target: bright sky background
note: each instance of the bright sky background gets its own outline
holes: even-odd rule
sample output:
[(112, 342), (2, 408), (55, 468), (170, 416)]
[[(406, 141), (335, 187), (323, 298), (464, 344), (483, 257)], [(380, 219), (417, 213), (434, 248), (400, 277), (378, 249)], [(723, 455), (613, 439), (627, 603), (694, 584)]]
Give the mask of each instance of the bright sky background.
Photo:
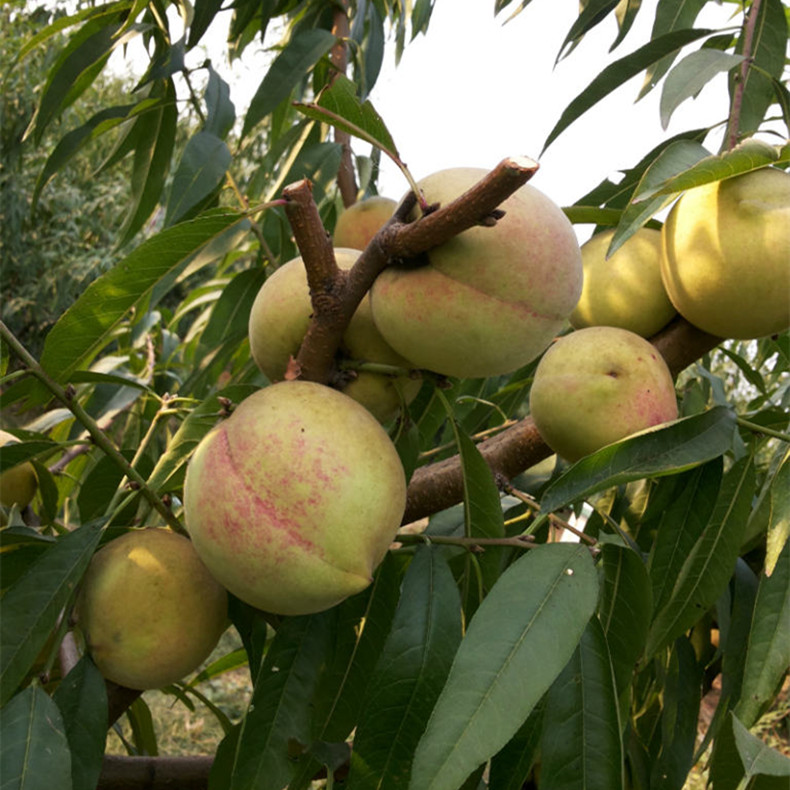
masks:
[[(370, 98), (387, 125), (404, 160), (417, 180), (444, 167), (469, 166), (492, 168), (505, 157), (523, 154), (539, 160), (541, 168), (531, 182), (561, 205), (571, 204), (606, 177), (617, 180), (617, 171), (631, 166), (663, 139), (684, 130), (725, 120), (728, 104), (725, 75), (720, 75), (693, 100), (687, 100), (675, 113), (667, 131), (661, 129), (659, 117), (660, 87), (635, 104), (642, 79), (639, 75), (604, 100), (563, 133), (540, 157), (543, 142), (565, 107), (610, 61), (624, 56), (648, 41), (657, 0), (645, 0), (629, 35), (611, 56), (607, 53), (618, 32), (613, 16), (593, 29), (567, 58), (554, 66), (557, 53), (579, 10), (576, 0), (536, 0), (507, 24), (510, 8), (494, 18), (492, 0), (438, 0), (428, 31), (406, 46), (400, 65), (394, 66), (394, 47), (385, 54), (384, 67)], [(238, 117), (242, 116), (263, 75), (260, 47), (253, 43), (245, 52), (243, 61), (229, 66), (221, 60), (229, 12), (223, 12), (205, 39), (206, 50), (189, 54), (199, 64), (208, 52), (217, 70), (229, 81)], [(407, 183), (396, 167), (383, 156), (379, 192), (397, 199), (407, 190)], [(696, 27), (719, 27), (727, 23), (731, 8), (709, 4), (697, 20)], [(593, 228), (576, 227), (580, 238), (586, 238)], [(356, 150), (368, 154), (368, 145), (355, 143)], [(115, 67), (122, 72), (125, 68), (116, 58)]]

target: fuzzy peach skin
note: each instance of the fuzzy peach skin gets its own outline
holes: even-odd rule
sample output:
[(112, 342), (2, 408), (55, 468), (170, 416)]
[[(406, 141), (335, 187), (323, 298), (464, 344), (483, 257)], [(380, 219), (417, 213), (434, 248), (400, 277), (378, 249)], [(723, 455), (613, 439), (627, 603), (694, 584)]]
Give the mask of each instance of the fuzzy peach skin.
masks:
[(627, 329), (647, 338), (660, 331), (677, 313), (669, 299), (661, 279), (661, 231), (650, 228), (641, 228), (607, 259), (606, 255), (614, 234), (614, 229), (600, 232), (583, 244), (581, 250), (584, 273), (582, 294), (570, 317), (570, 323), (575, 328), (604, 325)]
[(669, 296), (679, 313), (698, 328), (722, 338), (750, 339), (781, 332), (790, 326), (790, 173), (769, 167), (691, 189), (684, 193), (671, 209), (663, 228), (662, 278)]
[[(251, 354), (261, 371), (273, 382), (284, 379), (290, 357), (296, 357), (309, 325), (312, 307), (306, 271), (301, 256), (284, 264), (265, 281), (254, 300), (249, 319), (249, 337)], [(360, 372), (342, 389), (345, 393), (362, 404), (381, 422), (386, 422), (398, 415), (402, 404), (407, 405), (415, 398), (423, 382), (405, 375), (393, 378), (370, 372)], [(373, 323), (369, 301), (365, 298), (356, 310), (344, 334), (341, 355), (350, 359), (408, 368), (411, 364), (389, 346)], [(357, 249), (339, 248), (334, 251), (337, 264), (342, 269), (349, 270), (361, 254)]]
[(397, 205), (395, 200), (382, 196), (372, 196), (353, 204), (340, 213), (334, 228), (333, 243), (336, 247), (344, 247), (363, 250), (379, 230), (392, 216)]
[[(428, 266), (390, 266), (377, 277), (370, 294), (373, 319), (387, 342), (416, 366), (454, 377), (482, 377), (509, 373), (535, 359), (545, 349), (569, 317), (583, 288), (581, 256), (573, 227), (559, 207), (540, 191), (526, 184), (499, 206), (506, 214), (492, 227), (475, 226), (428, 252)], [(428, 203), (445, 205), (476, 184), (487, 172), (476, 168), (455, 168), (437, 172), (419, 183)]]
[[(28, 506), (36, 494), (38, 486), (38, 479), (32, 463), (24, 462), (8, 469), (0, 474), (0, 504), (9, 508), (15, 505), (21, 510)], [(0, 430), (0, 447), (9, 444), (18, 443), (18, 439), (11, 433)]]
[(76, 618), (94, 662), (105, 677), (123, 686), (139, 690), (159, 688), (179, 680), (197, 669), (213, 650), (227, 626), (227, 592), (210, 574), (198, 556), (190, 540), (165, 528), (135, 529), (109, 542), (95, 554), (83, 579), (75, 608)]
[(590, 327), (572, 332), (556, 341), (547, 351), (536, 368), (530, 395), (530, 413), (542, 438), (557, 454), (572, 462), (609, 444), (641, 431), (677, 419), (678, 411), (673, 379), (665, 362), (659, 353), (647, 340), (627, 330), (611, 327)]
[(405, 508), (406, 485), (404, 472), (394, 445), (376, 419), (360, 404), (332, 388), (310, 382), (288, 381), (268, 386), (245, 399), (230, 416), (200, 442), (188, 465), (184, 494), (185, 524), (200, 556), (217, 579), (241, 600), (266, 611), (287, 615), (307, 614), (324, 610), (367, 587), (396, 534)]

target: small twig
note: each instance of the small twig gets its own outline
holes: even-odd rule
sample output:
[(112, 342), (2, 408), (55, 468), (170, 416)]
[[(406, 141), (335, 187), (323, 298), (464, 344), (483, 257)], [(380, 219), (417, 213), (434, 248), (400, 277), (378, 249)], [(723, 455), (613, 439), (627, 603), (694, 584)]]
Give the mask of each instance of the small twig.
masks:
[(451, 545), (470, 549), (477, 547), (483, 548), (487, 546), (512, 547), (525, 549), (534, 547), (534, 537), (530, 535), (522, 535), (510, 537), (496, 538), (453, 536), (428, 535), (421, 533), (398, 533), (395, 537), (395, 541), (404, 545), (426, 544)]
[(738, 425), (756, 434), (760, 434), (778, 439), (784, 442), (790, 443), (790, 434), (778, 431), (751, 421), (739, 416), (736, 416), (736, 421)]
[(757, 18), (760, 12), (761, 0), (753, 0), (752, 4), (743, 28), (743, 45), (742, 54), (744, 59), (740, 65), (739, 73), (735, 84), (728, 122), (725, 150), (732, 150), (737, 143), (740, 131), (740, 117), (747, 78), (752, 59), (752, 51), (754, 32)]
[(168, 525), (177, 532), (183, 533), (184, 529), (177, 518), (148, 485), (145, 480), (131, 465), (94, 420), (74, 397), (69, 395), (65, 389), (50, 377), (2, 321), (0, 321), (0, 335), (7, 343), (10, 349), (39, 381), (51, 392), (53, 396), (72, 412), (77, 420), (85, 427), (95, 444), (109, 456), (128, 478), (136, 482), (140, 487), (140, 492), (165, 520)]

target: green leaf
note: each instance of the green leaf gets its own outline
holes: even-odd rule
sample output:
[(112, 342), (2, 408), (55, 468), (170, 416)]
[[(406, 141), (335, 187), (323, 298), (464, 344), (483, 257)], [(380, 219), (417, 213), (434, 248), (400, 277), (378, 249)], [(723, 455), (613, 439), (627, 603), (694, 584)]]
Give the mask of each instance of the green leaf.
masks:
[(693, 140), (676, 140), (661, 151), (651, 164), (647, 167), (633, 190), (628, 204), (620, 217), (617, 228), (607, 251), (607, 255), (611, 255), (640, 228), (673, 199), (674, 194), (663, 194), (644, 200), (640, 196), (655, 187), (659, 188), (677, 174), (686, 172), (704, 158), (710, 156), (710, 152), (699, 143)]
[(231, 161), (231, 154), (225, 142), (210, 132), (200, 131), (190, 138), (185, 147), (179, 164), (173, 176), (173, 180), (165, 218), (165, 225), (169, 226), (183, 219), (187, 213), (216, 190), (222, 184)]
[(147, 240), (108, 272), (92, 282), (70, 308), (63, 314), (47, 336), (40, 362), (50, 376), (65, 385), (73, 372), (89, 363), (98, 351), (108, 343), (114, 330), (135, 306), (148, 296), (156, 284), (178, 266), (229, 228), (243, 219), (243, 215), (228, 209), (218, 209), (163, 231)]
[(541, 509), (546, 513), (555, 511), (569, 504), (580, 501), (594, 493), (630, 481), (676, 473), (718, 457), (730, 448), (735, 428), (735, 415), (727, 407), (715, 407), (707, 412), (678, 420), (666, 426), (648, 431), (603, 448), (573, 464), (568, 470), (547, 487), (541, 500)]
[(591, 618), (573, 655), (549, 689), (546, 700), (541, 748), (541, 790), (617, 790), (623, 788), (624, 770), (617, 697), (609, 651), (603, 629), (597, 618)]
[(256, 681), (253, 695), (243, 721), (238, 741), (229, 790), (281, 790), (292, 778), (295, 767), (291, 754), (292, 742), (306, 746), (310, 743), (311, 700), (331, 635), (330, 624), (332, 614), (326, 612), (314, 615), (286, 618), (279, 628), (266, 656)]
[[(746, 74), (738, 117), (738, 131), (741, 136), (753, 133), (761, 126), (768, 108), (775, 100), (773, 79), (782, 80), (788, 36), (788, 24), (782, 0), (762, 0), (751, 40), (749, 67)], [(747, 34), (744, 26), (736, 48), (737, 53), (743, 52)], [(737, 81), (730, 79), (730, 94), (731, 102), (737, 89)]]
[(194, 4), (194, 14), (189, 29), (187, 45), (188, 50), (192, 49), (200, 40), (221, 8), (222, 4), (222, 0), (196, 0)]
[(170, 168), (176, 133), (178, 114), (175, 89), (172, 79), (152, 82), (150, 97), (162, 99), (162, 104), (158, 109), (137, 118), (134, 136), (134, 155), (132, 164), (130, 209), (122, 228), (117, 246), (121, 247), (131, 240), (142, 227), (159, 203)]
[(786, 549), (790, 535), (790, 451), (788, 449), (775, 476), (771, 482), (771, 486), (769, 494), (770, 510), (766, 542), (765, 573), (770, 576), (776, 568), (780, 556)]
[(101, 772), (108, 726), (108, 704), (105, 679), (88, 656), (83, 656), (60, 683), (52, 697), (59, 708), (64, 724), (65, 732), (71, 751), (71, 773), (73, 790), (95, 790)]
[(521, 790), (526, 783), (530, 771), (538, 755), (543, 726), (543, 719), (545, 707), (545, 696), (535, 707), (526, 720), (504, 748), (492, 758), (490, 767), (489, 790)]
[(239, 403), (258, 388), (253, 385), (233, 385), (211, 396), (190, 412), (189, 416), (184, 420), (169, 443), (165, 452), (158, 460), (147, 482), (150, 488), (160, 494), (175, 490), (183, 484), (183, 477), (188, 459), (199, 442), (217, 423), (223, 408), (220, 399), (226, 399), (233, 404)]
[(410, 786), (414, 790), (455, 790), (464, 779), (508, 742), (569, 660), (596, 606), (598, 584), (594, 565), (587, 549), (578, 545), (552, 544), (532, 549), (508, 568), (474, 614), (416, 752)]
[(629, 548), (606, 543), (601, 550), (602, 569), (601, 594), (598, 613), (609, 648), (617, 692), (621, 694), (630, 686), (636, 662), (643, 652), (652, 610), (652, 598), (649, 578), (644, 562), (638, 553)]
[(790, 655), (790, 542), (785, 546), (773, 573), (769, 576), (763, 574), (760, 579), (746, 652), (740, 700), (734, 711), (739, 720), (747, 727), (753, 726), (772, 700), (787, 669)]
[(674, 643), (663, 687), (663, 703), (661, 717), (661, 747), (653, 766), (650, 785), (651, 790), (682, 790), (694, 760), (694, 750), (697, 733), (703, 673), (690, 642), (684, 636)]
[(23, 440), (6, 444), (2, 446), (0, 453), (0, 472), (4, 471), (17, 465), (41, 455), (48, 455), (60, 449), (60, 445), (56, 442), (51, 441), (44, 438), (36, 438), (29, 441)]
[(710, 49), (701, 49), (688, 55), (672, 69), (665, 80), (660, 103), (660, 113), (662, 128), (666, 130), (673, 113), (682, 102), (694, 96), (720, 72), (730, 70), (741, 64), (745, 57)]
[(714, 510), (704, 530), (683, 562), (669, 598), (656, 614), (647, 640), (646, 655), (651, 656), (683, 634), (712, 606), (727, 584), (733, 572), (738, 555), (755, 488), (755, 472), (752, 458), (746, 457), (735, 464), (724, 478)]
[(559, 120), (549, 134), (542, 148), (541, 155), (556, 138), (576, 120), (599, 101), (644, 69), (667, 55), (698, 39), (711, 34), (712, 30), (697, 30), (691, 29), (669, 33), (656, 38), (629, 55), (616, 61), (603, 69), (597, 77), (566, 107)]
[(650, 200), (661, 195), (673, 195), (685, 190), (708, 183), (721, 180), (776, 164), (790, 161), (790, 145), (774, 146), (758, 139), (748, 139), (731, 150), (715, 155), (710, 155), (700, 159), (686, 168), (662, 179), (654, 178), (636, 191), (632, 200), (636, 203)]
[(228, 339), (241, 339), (247, 336), (250, 312), (254, 301), (266, 277), (263, 267), (241, 271), (223, 288), (222, 293), (212, 308), (210, 317), (200, 337), (200, 346), (207, 351), (217, 347)]
[(608, 51), (612, 52), (622, 42), (627, 34), (630, 30), (641, 7), (642, 0), (621, 0), (615, 8), (615, 15), (618, 25), (618, 35)]
[(34, 118), (31, 124), (34, 142), (39, 144), (46, 129), (54, 118), (77, 99), (82, 92), (92, 83), (112, 51), (121, 41), (115, 37), (124, 23), (119, 14), (92, 16), (70, 39), (67, 45), (63, 47), (48, 74)]
[(758, 738), (750, 733), (746, 726), (742, 723), (736, 715), (732, 714), (731, 719), (736, 748), (745, 770), (746, 778), (762, 776), (772, 776), (790, 778), (790, 758), (769, 747)]
[[(657, 6), (653, 25), (650, 36), (651, 40), (672, 32), (691, 28), (701, 10), (706, 4), (708, 0), (659, 0)], [(679, 51), (679, 49), (659, 60), (647, 69), (644, 82), (639, 94), (638, 99), (646, 95), (660, 80), (669, 69)]]
[[(203, 131), (210, 133), (224, 140), (234, 125), (236, 116), (235, 107), (230, 98), (230, 89), (228, 84), (213, 68), (209, 62), (207, 68), (209, 76), (204, 96), (207, 110), (207, 116)], [(194, 31), (194, 23), (190, 31)]]
[(356, 94), (356, 85), (350, 80), (340, 74), (331, 85), (320, 93), (317, 103), (310, 104), (296, 103), (297, 109), (308, 117), (334, 126), (379, 148), (395, 161), (400, 161), (400, 156), (390, 133), (380, 116), (369, 101), (361, 102)]
[(336, 36), (320, 27), (301, 31), (291, 39), (274, 61), (265, 76), (252, 99), (243, 124), (242, 138), (246, 136), (254, 126), (272, 112), (283, 101), (288, 97), (296, 86), (322, 57), (328, 53), (336, 41)]
[(4, 704), (16, 690), (45, 644), (65, 606), (74, 592), (93, 554), (102, 533), (101, 525), (86, 524), (57, 540), (5, 594), (3, 598), (3, 615), (0, 619), (0, 705)]
[(125, 713), (131, 728), (132, 741), (138, 755), (158, 756), (157, 734), (154, 726), (152, 713), (144, 697), (136, 697)]
[(355, 737), (347, 786), (348, 790), (395, 790), (408, 787), (412, 755), (445, 680), (462, 635), (460, 598), (451, 572), (439, 549), (432, 547), (422, 547), (417, 550), (404, 578), (401, 596), (393, 621), (391, 630), (372, 675)]
[(619, 0), (588, 0), (580, 6), (580, 12), (566, 36), (556, 59), (557, 62), (572, 51), (586, 33), (605, 19), (619, 4)]
[(656, 612), (663, 607), (671, 596), (676, 579), (694, 546), (704, 532), (715, 507), (723, 473), (722, 459), (718, 458), (679, 476), (675, 495), (662, 514), (657, 527), (648, 562), (648, 570), (652, 587), (653, 608)]
[(11, 700), (0, 712), (0, 741), (2, 745), (0, 752), (0, 776), (2, 780), (2, 790), (72, 790), (71, 773), (71, 757), (62, 719), (57, 706), (43, 690), (37, 687), (29, 687)]

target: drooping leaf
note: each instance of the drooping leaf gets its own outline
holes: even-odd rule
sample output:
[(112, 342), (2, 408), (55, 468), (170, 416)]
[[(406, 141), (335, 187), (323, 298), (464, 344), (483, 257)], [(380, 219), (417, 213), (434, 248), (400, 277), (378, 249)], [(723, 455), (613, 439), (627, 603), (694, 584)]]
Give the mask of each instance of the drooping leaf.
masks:
[(621, 0), (615, 8), (615, 15), (618, 25), (618, 35), (608, 51), (613, 51), (624, 39), (633, 26), (636, 16), (641, 8), (642, 0)]
[(400, 156), (389, 131), (371, 103), (367, 101), (361, 102), (357, 97), (354, 83), (342, 75), (337, 77), (330, 87), (322, 91), (315, 104), (296, 103), (297, 109), (309, 118), (331, 124), (348, 133), (378, 147), (394, 160), (399, 161)]
[(197, 45), (222, 7), (222, 0), (195, 0), (194, 7), (194, 15), (190, 24), (188, 38), (186, 46), (189, 51)]
[(63, 608), (71, 597), (91, 558), (101, 535), (101, 524), (86, 524), (57, 540), (3, 596), (3, 615), (0, 619), (0, 705), (4, 704), (12, 695), (30, 668), (52, 632)]
[(620, 735), (621, 727), (613, 671), (606, 639), (600, 621), (594, 616), (589, 622), (572, 657), (547, 693), (541, 749), (541, 790), (618, 790), (623, 788), (624, 779), (623, 748)]
[(165, 225), (169, 226), (178, 222), (222, 184), (231, 161), (231, 153), (224, 141), (210, 132), (200, 131), (190, 138), (185, 147), (179, 164), (173, 176), (173, 180), (165, 218)]
[(206, 119), (203, 131), (210, 133), (221, 139), (225, 139), (232, 128), (236, 118), (235, 106), (230, 98), (230, 88), (228, 84), (213, 68), (209, 62), (207, 68), (209, 75), (204, 97), (206, 105)]
[(699, 620), (709, 607), (713, 605), (732, 575), (738, 554), (755, 487), (755, 471), (751, 457), (744, 457), (729, 470), (722, 483), (716, 505), (707, 525), (682, 565), (670, 595), (661, 609), (657, 611), (647, 640), (646, 655), (651, 656), (663, 647), (671, 643)]
[(770, 507), (770, 515), (767, 528), (765, 570), (767, 575), (771, 575), (775, 570), (782, 552), (786, 552), (786, 548), (790, 539), (790, 449), (785, 454), (780, 466), (772, 481), (769, 495)]
[(691, 53), (678, 63), (667, 75), (662, 91), (660, 105), (660, 113), (662, 128), (667, 129), (672, 114), (683, 101), (694, 96), (719, 73), (733, 69), (744, 60), (744, 56), (723, 52), (713, 49), (701, 49)]
[(676, 580), (690, 552), (704, 531), (714, 510), (721, 483), (723, 468), (721, 458), (715, 459), (680, 476), (673, 501), (669, 504), (660, 519), (648, 561), (648, 569), (652, 590), (653, 606), (656, 612), (663, 607), (671, 595)]
[(422, 738), (415, 753), (410, 790), (455, 790), (471, 772), (502, 748), (516, 732), (570, 658), (594, 610), (598, 584), (594, 566), (587, 549), (578, 545), (554, 544), (533, 549), (507, 569), (473, 616)]
[(681, 419), (666, 426), (612, 444), (578, 461), (546, 489), (541, 500), (541, 509), (545, 512), (552, 512), (601, 490), (633, 480), (676, 473), (706, 462), (721, 455), (731, 446), (735, 422), (735, 415), (726, 407), (716, 407), (699, 415)]
[(599, 616), (609, 649), (617, 692), (621, 695), (631, 682), (636, 662), (644, 649), (652, 608), (652, 598), (649, 579), (643, 559), (632, 549), (612, 544), (604, 544), (601, 554), (603, 575), (599, 608)]
[[(692, 28), (697, 17), (707, 0), (658, 0), (654, 21), (650, 36), (651, 40), (672, 32)], [(638, 97), (640, 99), (653, 88), (670, 68), (680, 50), (676, 50), (656, 62), (647, 68), (644, 82)]]
[(763, 574), (760, 579), (746, 652), (740, 700), (734, 711), (739, 720), (747, 727), (753, 726), (768, 704), (772, 701), (783, 676), (787, 670), (790, 653), (790, 543), (787, 543), (771, 576)]
[(134, 153), (132, 165), (130, 209), (120, 231), (119, 248), (128, 243), (143, 226), (159, 203), (170, 168), (176, 133), (178, 117), (175, 88), (171, 78), (151, 83), (150, 97), (162, 100), (158, 108), (136, 119), (135, 126), (139, 126), (134, 135)]
[(209, 320), (200, 337), (200, 345), (207, 350), (215, 348), (227, 339), (240, 339), (247, 336), (250, 311), (254, 300), (265, 279), (265, 271), (261, 268), (245, 270), (236, 274), (230, 282), (224, 287), (220, 296), (213, 306)]
[(315, 28), (302, 31), (292, 38), (271, 65), (250, 103), (244, 122), (241, 136), (245, 137), (253, 128), (289, 96), (291, 92), (320, 59), (329, 52), (336, 40), (335, 36), (327, 30)]
[(663, 687), (663, 703), (661, 717), (661, 748), (653, 765), (650, 787), (656, 790), (682, 790), (692, 766), (698, 725), (702, 679), (702, 668), (697, 662), (694, 649), (684, 636), (674, 642)]
[(255, 683), (255, 689), (241, 727), (229, 786), (230, 790), (279, 790), (291, 780), (295, 767), (291, 751), (297, 744), (308, 745), (310, 741), (310, 703), (331, 636), (330, 613), (287, 618), (279, 628), (265, 658)]
[(88, 656), (83, 656), (60, 683), (53, 696), (62, 716), (65, 732), (71, 751), (71, 770), (73, 790), (95, 790), (101, 771), (108, 725), (108, 705), (105, 679)]
[(3, 790), (72, 790), (71, 771), (71, 757), (62, 719), (57, 706), (40, 687), (29, 687), (15, 697), (0, 710), (0, 740), (3, 746), (0, 752), (0, 775)]
[(347, 786), (349, 790), (395, 790), (408, 787), (412, 755), (444, 682), (461, 638), (461, 603), (454, 579), (439, 549), (430, 546), (418, 549), (405, 574), (401, 596), (391, 629), (371, 678), (364, 707), (356, 731)]
[(108, 341), (111, 333), (132, 307), (140, 303), (167, 274), (229, 228), (243, 219), (243, 215), (228, 209), (218, 209), (163, 231), (147, 240), (111, 270), (91, 283), (72, 306), (63, 314), (47, 336), (40, 362), (50, 376), (63, 385), (67, 383), (72, 372), (87, 364)]
[(634, 76), (669, 53), (675, 52), (684, 46), (712, 33), (714, 31), (690, 29), (665, 34), (644, 45), (629, 55), (616, 61), (603, 69), (592, 81), (566, 108), (543, 144), (541, 155), (556, 138), (576, 120), (599, 101)]
[(567, 34), (561, 46), (556, 61), (560, 60), (572, 51), (586, 33), (605, 19), (619, 4), (619, 0), (589, 0), (580, 6), (580, 12)]

